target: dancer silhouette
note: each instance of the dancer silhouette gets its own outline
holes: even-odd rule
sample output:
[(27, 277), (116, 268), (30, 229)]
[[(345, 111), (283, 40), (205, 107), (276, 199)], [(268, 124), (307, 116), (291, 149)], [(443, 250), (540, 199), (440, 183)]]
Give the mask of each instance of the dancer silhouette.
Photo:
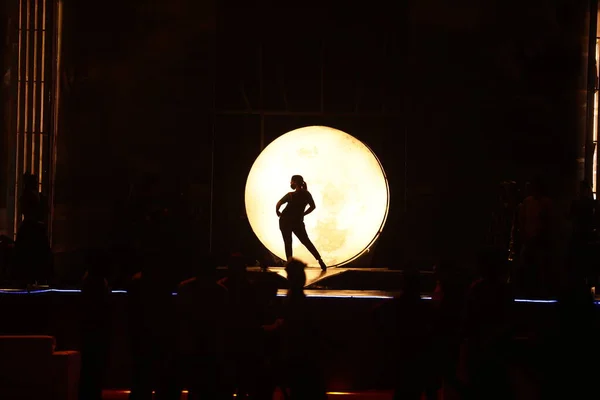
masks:
[[(279, 223), (283, 238), (285, 247), (285, 251), (288, 262), (292, 257), (292, 234), (293, 232), (300, 241), (310, 252), (318, 262), (323, 272), (327, 268), (315, 246), (308, 237), (303, 220), (305, 215), (310, 214), (316, 207), (312, 196), (307, 189), (307, 185), (302, 176), (298, 175), (294, 175), (291, 179), (290, 186), (294, 191), (286, 194), (282, 199), (277, 202), (276, 209), (277, 214), (280, 218)], [(280, 207), (287, 203), (282, 213), (279, 211)], [(309, 208), (305, 209), (308, 204)]]

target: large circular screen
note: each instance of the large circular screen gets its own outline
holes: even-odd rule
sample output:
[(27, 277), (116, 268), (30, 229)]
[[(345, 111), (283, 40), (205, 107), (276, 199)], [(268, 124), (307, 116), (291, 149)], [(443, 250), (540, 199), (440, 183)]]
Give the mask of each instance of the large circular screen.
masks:
[[(272, 142), (263, 150), (255, 161), (248, 176), (245, 191), (245, 202), (248, 219), (254, 232), (267, 249), (280, 258), (285, 260), (285, 250), (276, 212), (276, 203), (290, 190), (290, 180), (293, 175), (301, 175), (304, 179), (316, 205), (315, 211), (304, 217), (304, 223), (309, 237), (328, 266), (338, 266), (350, 262), (369, 249), (380, 233), (385, 223), (389, 205), (389, 188), (385, 173), (378, 159), (371, 149), (353, 136), (339, 130), (323, 126), (309, 126), (288, 132)], [(318, 265), (315, 259), (297, 238), (293, 235), (293, 256), (302, 260), (310, 266)]]

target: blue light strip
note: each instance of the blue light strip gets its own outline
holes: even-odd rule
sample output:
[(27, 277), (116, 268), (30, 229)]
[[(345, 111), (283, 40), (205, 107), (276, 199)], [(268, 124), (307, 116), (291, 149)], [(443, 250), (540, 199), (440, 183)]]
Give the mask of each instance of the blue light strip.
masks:
[[(37, 289), (28, 291), (21, 289), (0, 289), (0, 294), (18, 295), (37, 294), (55, 293), (72, 294), (81, 293), (80, 289), (50, 289)], [(321, 298), (358, 299), (390, 299), (394, 296), (386, 295), (371, 295), (349, 294), (320, 294), (308, 293), (306, 297), (313, 298)], [(527, 303), (550, 304), (557, 303), (557, 300), (553, 299), (532, 299), (516, 298), (514, 301), (518, 303)], [(126, 290), (119, 289), (110, 291), (113, 294), (128, 294)], [(432, 296), (424, 295), (420, 297), (424, 300), (432, 300)], [(278, 293), (277, 297), (285, 297), (286, 293)], [(600, 301), (594, 301), (594, 305), (600, 305)], [(172, 295), (176, 296), (177, 292), (173, 292)]]
[[(81, 293), (81, 289), (34, 289), (29, 291), (21, 289), (0, 289), (0, 294), (18, 294), (22, 295), (33, 294), (59, 293)], [(128, 293), (124, 290), (113, 290), (112, 293)]]
[(533, 299), (520, 299), (518, 298), (513, 301), (520, 303), (547, 303), (545, 304), (552, 303), (557, 303), (557, 300), (551, 300)]

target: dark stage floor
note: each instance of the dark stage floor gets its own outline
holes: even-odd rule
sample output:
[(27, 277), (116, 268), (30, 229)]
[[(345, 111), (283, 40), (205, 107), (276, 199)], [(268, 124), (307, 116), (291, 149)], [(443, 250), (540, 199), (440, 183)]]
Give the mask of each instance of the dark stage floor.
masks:
[[(341, 298), (388, 299), (400, 294), (402, 270), (388, 269), (370, 269), (330, 268), (326, 271), (322, 271), (318, 268), (306, 268), (307, 281), (305, 288), (305, 292), (308, 297), (323, 298)], [(258, 267), (249, 267), (248, 272), (252, 280), (270, 279), (278, 284), (278, 297), (286, 296), (287, 282), (287, 276), (284, 267), (270, 267), (265, 271)], [(73, 294), (81, 292), (78, 288), (68, 287), (53, 287), (43, 286), (33, 289), (18, 288), (5, 285), (4, 288), (0, 288), (0, 294), (15, 295), (53, 293)], [(432, 272), (422, 271), (422, 298), (430, 301), (432, 292), (435, 288), (435, 283)], [(536, 299), (520, 296), (514, 300), (520, 303), (557, 303), (554, 299)], [(113, 294), (119, 295), (126, 294), (126, 289), (112, 289)], [(220, 276), (225, 276), (226, 268), (219, 268)], [(596, 296), (596, 304), (600, 306), (600, 296)]]

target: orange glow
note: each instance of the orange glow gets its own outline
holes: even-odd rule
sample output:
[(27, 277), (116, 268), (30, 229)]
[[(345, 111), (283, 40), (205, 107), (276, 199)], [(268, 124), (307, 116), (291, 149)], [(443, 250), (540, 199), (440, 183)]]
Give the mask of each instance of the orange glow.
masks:
[[(20, 172), (18, 167), (21, 159), (20, 150), (21, 124), (21, 110), (20, 106), (21, 102), (22, 74), (21, 56), (22, 46), (22, 18), (19, 12), (19, 23), (18, 46), (19, 56), (18, 54), (17, 89), (17, 101), (16, 114), (17, 118), (16, 123), (16, 137), (15, 178), (15, 198), (17, 197)], [(18, 202), (14, 200), (14, 205), (13, 210), (14, 214), (13, 221), (13, 230), (16, 239), (16, 233), (18, 225)], [(19, 0), (19, 11), (22, 11), (22, 0)]]
[(29, 109), (29, 94), (30, 74), (29, 76), (30, 62), (29, 56), (30, 50), (30, 35), (31, 31), (30, 22), (30, 17), (31, 9), (30, 0), (27, 0), (26, 7), (26, 16), (27, 20), (25, 38), (26, 45), (25, 62), (25, 90), (24, 115), (23, 138), (23, 157), (24, 155), (22, 170), (21, 174), (27, 172), (28, 158), (27, 150), (28, 148), (29, 117), (30, 114)]
[(45, 53), (46, 49), (45, 44), (45, 39), (46, 33), (45, 29), (46, 7), (46, 0), (42, 0), (42, 19), (38, 25), (37, 23), (37, 29), (41, 30), (40, 57), (39, 85), (40, 101), (40, 108), (39, 113), (40, 113), (38, 133), (38, 174), (39, 190), (42, 191), (43, 173), (43, 161), (44, 157), (43, 146), (44, 140), (43, 135), (46, 133), (44, 129), (44, 114), (45, 92), (44, 93), (45, 85)]
[(56, 179), (56, 166), (58, 138), (58, 130), (60, 102), (61, 72), (62, 55), (62, 36), (63, 14), (63, 0), (58, 0), (56, 8), (56, 21), (55, 64), (55, 69), (56, 73), (53, 77), (54, 102), (52, 111), (53, 115), (53, 126), (52, 128), (53, 138), (50, 142), (51, 147), (49, 151), (50, 175), (50, 183), (49, 187), (50, 193), (49, 197), (50, 205), (50, 221), (49, 225), (50, 229), (49, 236), (50, 243), (52, 243), (52, 229), (54, 217), (54, 186)]
[(32, 119), (30, 132), (31, 140), (31, 152), (30, 156), (31, 160), (30, 172), (33, 173), (35, 170), (35, 153), (36, 145), (35, 140), (37, 131), (36, 120), (37, 102), (36, 104), (37, 94), (37, 67), (38, 45), (37, 41), (38, 37), (37, 31), (38, 27), (38, 1), (35, 1), (34, 10), (34, 18), (33, 29), (29, 31), (33, 36), (33, 57), (32, 64), (33, 68), (32, 83), (33, 88), (32, 91)]
[[(39, 190), (42, 190), (43, 175), (45, 166), (44, 153), (45, 140), (44, 135), (48, 133), (45, 124), (45, 113), (49, 111), (45, 101), (48, 101), (46, 79), (47, 70), (44, 65), (48, 59), (46, 52), (52, 50), (46, 43), (46, 24), (48, 0), (19, 0), (18, 35), (18, 47), (16, 79), (16, 130), (15, 134), (16, 142), (14, 189), (17, 198), (21, 187), (21, 178), (23, 173), (35, 174), (39, 183)], [(20, 219), (20, 214), (17, 200), (14, 204), (13, 232), (16, 232)], [(57, 15), (57, 20), (62, 20), (61, 5), (59, 1)]]
[(45, 91), (45, 68), (46, 44), (45, 40), (46, 36), (46, 4), (47, 0), (43, 0), (42, 4), (42, 32), (43, 30), (41, 46), (41, 70), (40, 74), (41, 78), (41, 87), (40, 92), (43, 96), (40, 105), (40, 129), (39, 152), (40, 155), (39, 160), (39, 173), (40, 191), (43, 180), (44, 136), (46, 133), (44, 122)]

